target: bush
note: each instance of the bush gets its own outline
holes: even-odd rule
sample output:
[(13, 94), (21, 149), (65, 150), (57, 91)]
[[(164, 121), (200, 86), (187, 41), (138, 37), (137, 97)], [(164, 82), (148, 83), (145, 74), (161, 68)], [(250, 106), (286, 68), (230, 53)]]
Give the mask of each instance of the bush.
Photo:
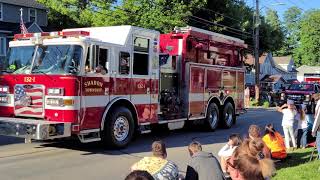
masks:
[(259, 102), (256, 100), (252, 98), (250, 100), (250, 104), (251, 108), (253, 106), (259, 106)]
[(262, 105), (265, 109), (266, 108), (270, 107), (270, 105), (268, 101), (264, 101)]

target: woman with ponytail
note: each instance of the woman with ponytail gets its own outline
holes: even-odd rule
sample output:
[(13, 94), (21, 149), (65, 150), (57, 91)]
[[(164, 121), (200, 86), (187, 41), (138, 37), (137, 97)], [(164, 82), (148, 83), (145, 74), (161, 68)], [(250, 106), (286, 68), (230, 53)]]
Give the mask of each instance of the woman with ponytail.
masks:
[(271, 159), (265, 157), (264, 153), (262, 151), (265, 144), (259, 139), (250, 140), (248, 139), (243, 142), (241, 146), (237, 148), (233, 156), (227, 163), (227, 169), (230, 175), (233, 180), (263, 180), (271, 178), (275, 170), (273, 162)]
[(274, 128), (272, 124), (268, 124), (265, 128), (265, 134), (262, 139), (267, 146), (271, 151), (271, 156), (273, 159), (277, 159), (281, 160), (287, 157), (286, 149), (285, 145), (284, 140), (280, 133), (277, 132)]

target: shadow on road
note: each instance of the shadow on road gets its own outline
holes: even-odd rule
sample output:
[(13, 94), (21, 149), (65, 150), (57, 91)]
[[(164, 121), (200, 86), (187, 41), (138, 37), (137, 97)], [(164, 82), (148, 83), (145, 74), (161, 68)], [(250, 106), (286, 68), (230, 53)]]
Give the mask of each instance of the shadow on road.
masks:
[[(280, 127), (281, 120), (281, 116), (277, 113), (276, 113), (271, 109), (249, 109), (248, 113), (244, 115), (239, 117), (236, 124), (232, 128), (228, 129), (218, 129), (213, 132), (208, 132), (198, 129), (188, 130), (184, 129), (172, 131), (160, 131), (149, 134), (139, 135), (130, 143), (128, 147), (120, 150), (113, 150), (105, 146), (100, 143), (94, 143), (82, 144), (76, 138), (71, 139), (67, 139), (51, 141), (43, 141), (39, 143), (41, 144), (34, 147), (37, 148), (41, 148), (52, 147), (72, 150), (84, 152), (81, 155), (101, 154), (112, 155), (127, 154), (133, 156), (140, 156), (135, 153), (151, 152), (151, 143), (156, 140), (163, 140), (166, 144), (168, 149), (175, 148), (179, 147), (186, 148), (192, 140), (196, 140), (204, 145), (208, 145), (218, 143), (223, 143), (227, 142), (229, 135), (233, 133), (238, 133), (243, 136), (245, 136), (247, 132), (248, 128), (251, 124), (255, 124), (259, 125), (262, 129), (268, 123), (274, 123), (275, 127)], [(0, 145), (3, 145), (15, 143), (22, 143), (24, 139), (9, 138), (4, 141), (0, 135)]]

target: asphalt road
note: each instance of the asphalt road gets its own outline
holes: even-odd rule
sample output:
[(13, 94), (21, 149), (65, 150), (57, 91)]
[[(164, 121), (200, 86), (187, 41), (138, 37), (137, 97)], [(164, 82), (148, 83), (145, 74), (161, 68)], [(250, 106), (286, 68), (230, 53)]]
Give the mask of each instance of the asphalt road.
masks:
[(197, 140), (203, 144), (203, 149), (216, 155), (219, 150), (227, 141), (228, 136), (232, 133), (238, 133), (245, 135), (248, 129), (251, 124), (256, 124), (262, 127), (268, 123), (273, 123), (278, 131), (282, 132), (281, 123), (281, 114), (271, 109), (251, 109), (244, 115), (238, 117), (237, 122), (231, 129), (219, 129), (214, 132), (206, 132), (198, 130), (182, 130), (142, 135), (138, 137), (130, 144), (128, 148), (121, 150), (107, 150), (95, 143), (89, 144), (79, 144), (76, 140), (72, 140), (45, 142), (37, 142), (30, 144), (24, 144), (24, 139), (11, 138), (0, 136), (0, 180), (47, 180), (70, 179), (83, 180), (122, 180), (129, 172), (130, 166), (141, 158), (150, 155), (150, 147), (153, 140), (162, 139), (167, 144), (168, 158), (177, 164), (181, 173), (185, 172), (189, 156), (187, 149), (188, 144), (193, 140)]

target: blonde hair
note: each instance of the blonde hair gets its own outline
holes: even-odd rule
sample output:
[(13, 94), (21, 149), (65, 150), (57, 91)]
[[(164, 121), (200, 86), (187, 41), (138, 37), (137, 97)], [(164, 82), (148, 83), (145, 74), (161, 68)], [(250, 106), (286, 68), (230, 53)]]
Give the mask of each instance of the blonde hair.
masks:
[(300, 119), (301, 121), (305, 120), (305, 116), (306, 116), (304, 109), (300, 104), (298, 107), (298, 110), (300, 115)]
[(251, 140), (247, 139), (242, 143), (240, 147), (237, 148), (234, 154), (234, 163), (233, 163), (236, 169), (238, 169), (240, 173), (244, 179), (254, 179), (261, 180), (265, 178), (270, 177), (274, 174), (275, 170), (273, 162), (271, 159), (265, 157), (262, 151), (263, 151), (264, 145), (263, 141), (261, 139), (257, 139)]
[(196, 152), (202, 151), (202, 148), (201, 143), (197, 142), (198, 141), (194, 141), (190, 143), (188, 147), (189, 150), (195, 153)]

